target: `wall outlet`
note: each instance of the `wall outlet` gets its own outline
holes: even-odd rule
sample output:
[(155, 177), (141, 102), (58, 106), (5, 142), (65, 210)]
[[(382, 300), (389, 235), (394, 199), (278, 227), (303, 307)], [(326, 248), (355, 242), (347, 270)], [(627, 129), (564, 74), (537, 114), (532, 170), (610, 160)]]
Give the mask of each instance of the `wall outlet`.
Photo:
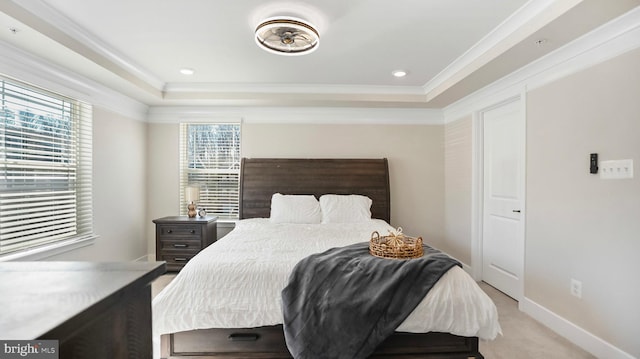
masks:
[(582, 298), (582, 282), (575, 279), (571, 279), (570, 289), (570, 293), (574, 296), (578, 298)]

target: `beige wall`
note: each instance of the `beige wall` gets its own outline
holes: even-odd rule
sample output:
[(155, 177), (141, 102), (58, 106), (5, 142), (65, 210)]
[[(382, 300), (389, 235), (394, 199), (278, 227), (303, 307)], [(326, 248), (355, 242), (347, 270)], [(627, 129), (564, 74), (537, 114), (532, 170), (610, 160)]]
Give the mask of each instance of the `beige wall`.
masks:
[(466, 264), (471, 265), (471, 222), (472, 156), (472, 117), (468, 116), (457, 121), (446, 124), (444, 130), (444, 144), (445, 196), (444, 200), (445, 234), (442, 250)]
[[(423, 236), (427, 242), (438, 245), (443, 237), (443, 188), (444, 184), (443, 163), (443, 127), (422, 125), (325, 125), (293, 124), (261, 124), (250, 123), (242, 125), (242, 155), (246, 157), (355, 158), (378, 158), (385, 157), (389, 159), (391, 189), (392, 221), (393, 226), (402, 226), (406, 233)], [(178, 174), (178, 124), (149, 124), (149, 205), (147, 223), (155, 217), (177, 214), (179, 181)], [(153, 227), (148, 233), (149, 251), (153, 254)]]
[[(640, 68), (640, 49), (628, 53), (531, 91), (526, 94), (527, 121), (525, 297), (632, 355), (640, 358), (640, 309), (640, 288), (638, 284), (640, 243)], [(470, 265), (471, 246), (471, 183), (473, 151), (471, 115), (444, 125), (445, 187), (444, 209), (445, 219), (443, 249)], [(589, 153), (597, 152), (602, 160), (631, 159), (635, 161), (636, 178), (624, 180), (603, 180), (589, 173)], [(570, 279), (580, 280), (583, 284), (583, 298), (579, 299), (570, 295)]]
[[(640, 178), (640, 65), (640, 49), (629, 53), (530, 92), (527, 96), (527, 198), (525, 296), (636, 357), (640, 357), (640, 279)], [(589, 153), (597, 152), (601, 160), (634, 159), (636, 178), (623, 180), (603, 180), (589, 172)], [(583, 299), (570, 296), (569, 287), (572, 277), (583, 282)]]
[(148, 124), (147, 141), (147, 150), (149, 154), (146, 168), (147, 174), (147, 199), (146, 207), (147, 249), (149, 254), (155, 255), (155, 226), (152, 222), (153, 219), (169, 216), (179, 215), (179, 124)]
[(94, 231), (99, 236), (92, 245), (47, 258), (47, 260), (117, 261), (131, 261), (147, 254), (146, 228), (144, 224), (146, 203), (146, 163), (147, 159), (146, 142), (147, 123), (129, 119), (94, 106), (93, 137), (93, 183)]
[(393, 226), (401, 226), (407, 234), (422, 236), (427, 243), (439, 244), (443, 237), (443, 187), (444, 183), (443, 166), (443, 126), (409, 125), (323, 125), (245, 124), (242, 129), (242, 153), (246, 157), (375, 158), (387, 157), (389, 161), (391, 194), (391, 221)]

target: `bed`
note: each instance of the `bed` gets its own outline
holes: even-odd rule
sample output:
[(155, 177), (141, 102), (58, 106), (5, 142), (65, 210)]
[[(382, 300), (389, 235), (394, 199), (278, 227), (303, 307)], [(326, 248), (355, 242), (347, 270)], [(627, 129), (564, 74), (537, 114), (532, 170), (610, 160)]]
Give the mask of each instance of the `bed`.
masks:
[[(154, 339), (160, 337), (159, 352), (161, 358), (290, 358), (283, 335), (280, 293), (293, 266), (307, 255), (358, 241), (366, 241), (373, 230), (384, 233), (391, 228), (389, 175), (387, 159), (242, 159), (240, 193), (240, 220), (233, 231), (198, 254), (153, 301)], [(478, 349), (478, 338), (492, 339), (500, 333), (495, 306), (470, 277), (458, 266), (448, 271), (392, 336), (379, 346), (372, 357), (417, 358), (483, 358)], [(282, 224), (269, 221), (273, 193), (320, 196), (327, 194), (366, 196), (372, 200), (370, 222), (325, 224)], [(297, 245), (302, 239), (305, 246)]]

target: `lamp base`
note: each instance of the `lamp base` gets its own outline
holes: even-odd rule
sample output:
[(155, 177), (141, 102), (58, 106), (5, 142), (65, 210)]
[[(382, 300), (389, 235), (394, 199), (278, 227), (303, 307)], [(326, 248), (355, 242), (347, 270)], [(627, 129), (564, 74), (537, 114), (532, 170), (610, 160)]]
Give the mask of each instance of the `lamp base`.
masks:
[(197, 213), (195, 203), (191, 202), (192, 203), (189, 203), (187, 207), (188, 211), (187, 213), (189, 218), (195, 218)]

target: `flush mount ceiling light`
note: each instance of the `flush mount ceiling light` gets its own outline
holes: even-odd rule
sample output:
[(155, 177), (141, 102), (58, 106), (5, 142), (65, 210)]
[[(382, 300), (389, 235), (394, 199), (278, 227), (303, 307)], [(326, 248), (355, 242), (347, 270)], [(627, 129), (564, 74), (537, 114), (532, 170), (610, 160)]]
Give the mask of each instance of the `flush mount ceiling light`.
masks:
[(319, 33), (313, 26), (299, 19), (288, 17), (279, 17), (265, 20), (256, 27), (255, 34), (255, 42), (262, 48), (269, 52), (284, 55), (301, 55), (310, 53), (316, 50), (319, 45)]

